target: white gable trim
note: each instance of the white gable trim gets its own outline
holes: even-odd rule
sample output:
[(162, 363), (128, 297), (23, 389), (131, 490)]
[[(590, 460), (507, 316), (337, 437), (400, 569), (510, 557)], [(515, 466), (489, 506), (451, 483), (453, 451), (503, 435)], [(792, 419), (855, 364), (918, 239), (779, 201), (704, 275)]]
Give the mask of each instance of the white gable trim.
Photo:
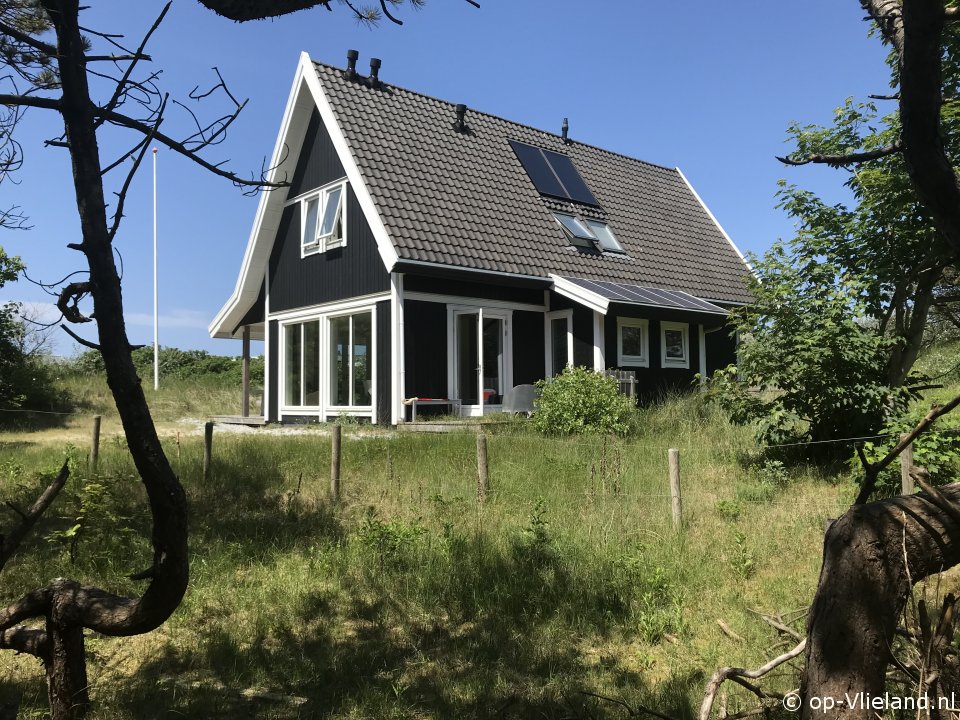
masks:
[[(301, 53), (267, 176), (267, 181), (276, 182), (292, 178), (298, 162), (307, 128), (314, 109), (318, 110), (355, 194), (374, 235), (388, 273), (397, 261), (397, 256), (319, 81), (313, 62), (306, 53)], [(210, 337), (231, 338), (243, 317), (256, 301), (280, 223), (288, 193), (284, 188), (274, 190), (262, 189), (258, 206), (234, 291), (208, 327)]]

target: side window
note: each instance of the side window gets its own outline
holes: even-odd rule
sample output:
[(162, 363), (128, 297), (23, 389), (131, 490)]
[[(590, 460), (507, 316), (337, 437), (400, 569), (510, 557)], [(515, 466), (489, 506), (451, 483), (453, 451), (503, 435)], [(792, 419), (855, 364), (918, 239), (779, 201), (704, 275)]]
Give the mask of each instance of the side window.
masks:
[(322, 189), (316, 193), (301, 199), (301, 225), (302, 231), (301, 242), (302, 256), (324, 252), (325, 250), (346, 245), (344, 201), (346, 181), (338, 181), (337, 183)]
[(618, 366), (624, 366), (649, 367), (649, 354), (648, 323), (647, 319), (617, 317), (617, 332)]
[(660, 322), (661, 334), (661, 355), (662, 367), (690, 368), (689, 347), (689, 325), (685, 323), (667, 322)]

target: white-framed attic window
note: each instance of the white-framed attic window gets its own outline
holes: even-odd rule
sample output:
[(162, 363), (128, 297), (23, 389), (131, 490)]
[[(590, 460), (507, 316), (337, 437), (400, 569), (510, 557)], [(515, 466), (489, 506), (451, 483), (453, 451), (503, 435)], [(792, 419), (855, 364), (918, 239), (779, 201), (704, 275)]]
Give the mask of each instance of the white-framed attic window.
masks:
[(345, 210), (346, 180), (342, 179), (300, 199), (301, 215), (301, 257), (311, 254), (321, 253), (326, 250), (346, 246), (346, 214)]
[(661, 321), (660, 325), (661, 337), (661, 366), (665, 368), (683, 368), (688, 369), (690, 365), (689, 336), (689, 325), (684, 323)]
[(649, 341), (648, 332), (649, 324), (648, 320), (639, 318), (617, 317), (617, 338), (618, 366), (623, 367), (649, 367)]

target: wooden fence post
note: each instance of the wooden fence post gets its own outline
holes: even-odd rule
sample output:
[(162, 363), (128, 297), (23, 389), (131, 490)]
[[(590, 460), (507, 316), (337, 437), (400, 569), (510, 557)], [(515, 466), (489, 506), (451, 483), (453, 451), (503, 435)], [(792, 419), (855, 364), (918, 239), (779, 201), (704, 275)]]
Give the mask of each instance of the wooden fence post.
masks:
[[(910, 495), (914, 493), (914, 483), (913, 479), (910, 475), (910, 471), (913, 466), (913, 446), (911, 442), (903, 451), (900, 455), (901, 477), (901, 489), (903, 495)], [(905, 439), (906, 434), (902, 434), (901, 440)]]
[(674, 529), (680, 531), (682, 524), (682, 508), (681, 495), (680, 472), (680, 458), (678, 449), (669, 449), (668, 452), (670, 488), (672, 507), (672, 517)]
[(98, 467), (99, 455), (99, 448), (101, 424), (101, 416), (96, 414), (93, 418), (93, 423), (91, 437), (91, 443), (89, 459), (89, 468), (91, 472), (96, 472)]
[(477, 453), (477, 498), (479, 503), (484, 503), (489, 493), (488, 458), (487, 445), (487, 436), (482, 430), (478, 430), (476, 439)]
[(335, 503), (339, 502), (340, 498), (340, 479), (341, 457), (342, 425), (336, 423), (332, 429), (331, 471), (330, 480), (330, 492), (331, 500)]
[(212, 462), (212, 445), (214, 421), (206, 421), (204, 428), (204, 444), (203, 467), (203, 481), (209, 480)]

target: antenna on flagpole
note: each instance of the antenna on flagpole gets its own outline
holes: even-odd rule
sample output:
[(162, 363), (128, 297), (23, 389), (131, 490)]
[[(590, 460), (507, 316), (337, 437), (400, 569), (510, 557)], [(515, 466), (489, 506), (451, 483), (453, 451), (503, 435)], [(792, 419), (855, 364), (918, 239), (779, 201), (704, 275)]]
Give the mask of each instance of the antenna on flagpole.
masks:
[(158, 321), (158, 274), (157, 249), (157, 148), (153, 147), (153, 154), (153, 293), (154, 315), (153, 319), (154, 341), (154, 391), (159, 390), (159, 344)]

